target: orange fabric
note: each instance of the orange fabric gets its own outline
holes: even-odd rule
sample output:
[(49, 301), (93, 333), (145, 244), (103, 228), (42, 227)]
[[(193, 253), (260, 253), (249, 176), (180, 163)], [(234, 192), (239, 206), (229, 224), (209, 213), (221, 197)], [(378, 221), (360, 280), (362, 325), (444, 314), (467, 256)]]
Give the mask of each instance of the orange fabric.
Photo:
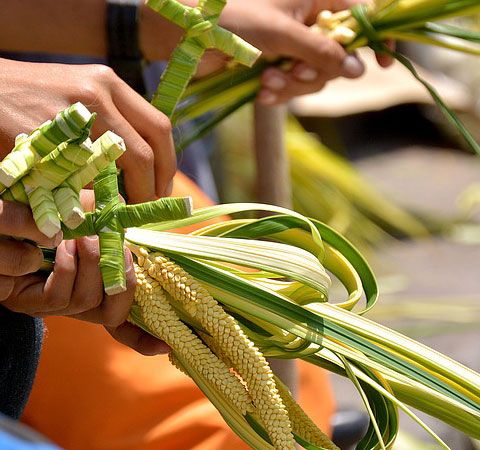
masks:
[[(196, 209), (209, 206), (213, 206), (215, 204), (204, 192), (199, 189), (197, 185), (181, 172), (178, 172), (174, 178), (172, 196), (184, 197), (191, 196), (193, 201), (193, 207)], [(184, 227), (175, 231), (184, 233), (188, 233), (198, 229), (198, 225), (194, 225), (190, 226)], [(227, 219), (224, 217), (219, 217), (219, 218), (206, 221), (201, 224), (201, 227)]]
[[(46, 320), (47, 332), (35, 384), (23, 418), (25, 422), (67, 450), (220, 450), (229, 449), (244, 450), (249, 449), (227, 426), (219, 414), (192, 381), (172, 366), (166, 356), (145, 357), (116, 342), (99, 326), (66, 318), (53, 317)], [(324, 430), (329, 432), (329, 420), (335, 406), (326, 372), (302, 362), (299, 366), (300, 380), (300, 401), (314, 421)], [(176, 178), (174, 195), (193, 195), (196, 207), (212, 204), (192, 183), (179, 174)]]

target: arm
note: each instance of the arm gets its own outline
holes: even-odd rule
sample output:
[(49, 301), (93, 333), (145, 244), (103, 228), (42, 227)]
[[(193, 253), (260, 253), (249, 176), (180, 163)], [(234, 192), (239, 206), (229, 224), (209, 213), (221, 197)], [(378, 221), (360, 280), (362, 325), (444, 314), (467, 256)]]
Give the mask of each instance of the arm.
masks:
[[(268, 69), (263, 75), (259, 100), (265, 104), (276, 104), (284, 102), (295, 96), (318, 91), (330, 80), (340, 76), (356, 78), (363, 74), (363, 64), (353, 55), (347, 54), (340, 44), (318, 33), (312, 32), (309, 27), (322, 9), (344, 9), (362, 0), (341, 0), (337, 1), (321, 0), (229, 0), (220, 20), (220, 25), (237, 34), (263, 51), (266, 58), (288, 57), (296, 61), (290, 70)], [(44, 0), (40, 1), (28, 0), (16, 1), (0, 0), (0, 48), (4, 50), (45, 52), (97, 56), (106, 56), (105, 20), (106, 0)], [(140, 47), (147, 60), (162, 60), (168, 58), (184, 32), (179, 28), (142, 4), (140, 22)], [(198, 75), (223, 67), (225, 58), (217, 53), (209, 51)], [(196, 6), (197, 0), (179, 0), (189, 6)], [(383, 66), (389, 62), (381, 61)]]
[[(96, 57), (102, 57), (106, 55), (107, 45), (105, 28), (106, 18), (106, 0), (24, 0), (18, 1), (0, 0), (0, 49), (4, 51), (38, 52), (82, 55)], [(164, 19), (142, 4), (140, 16), (140, 45), (145, 56), (149, 60), (160, 60), (167, 59), (181, 36), (181, 30), (177, 27)]]

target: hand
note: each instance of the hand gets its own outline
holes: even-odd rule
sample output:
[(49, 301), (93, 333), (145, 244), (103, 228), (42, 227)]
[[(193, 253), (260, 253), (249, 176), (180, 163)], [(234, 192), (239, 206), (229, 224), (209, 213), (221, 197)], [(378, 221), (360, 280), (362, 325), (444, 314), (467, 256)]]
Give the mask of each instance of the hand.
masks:
[[(52, 315), (70, 316), (75, 318), (105, 325), (110, 334), (120, 342), (146, 355), (154, 355), (168, 351), (167, 345), (125, 321), (133, 300), (136, 283), (131, 253), (125, 249), (127, 288), (127, 292), (113, 296), (104, 295), (102, 279), (98, 269), (99, 253), (97, 238), (84, 238), (73, 241), (63, 241), (61, 232), (52, 239), (47, 238), (37, 229), (30, 210), (27, 206), (0, 200), (0, 234), (30, 240), (46, 247), (58, 247), (53, 271), (49, 276), (38, 273), (43, 261), (42, 251), (33, 244), (9, 238), (0, 239), (0, 304), (15, 312), (41, 317)], [(94, 200), (91, 191), (82, 191), (82, 203), (86, 210), (93, 208)]]
[[(142, 354), (150, 355), (164, 353), (169, 350), (166, 344), (127, 322), (127, 319), (134, 296), (136, 281), (131, 253), (126, 249), (125, 254), (127, 286), (126, 292), (111, 296), (105, 295), (101, 275), (98, 269), (99, 259), (98, 239), (93, 236), (75, 240), (63, 241), (58, 247), (53, 271), (48, 277), (37, 273), (15, 277), (6, 277), (10, 287), (9, 292), (2, 288), (1, 304), (13, 311), (38, 317), (55, 316), (66, 316), (104, 325), (110, 334), (120, 342), (131, 347)], [(37, 270), (39, 266), (38, 262), (33, 268)]]
[[(230, 0), (220, 20), (220, 24), (236, 33), (263, 51), (263, 55), (267, 58), (290, 57), (295, 62), (287, 72), (273, 67), (268, 69), (262, 75), (262, 88), (257, 99), (262, 103), (269, 105), (283, 103), (295, 96), (315, 92), (323, 88), (328, 81), (337, 77), (357, 78), (363, 74), (364, 67), (361, 61), (354, 55), (347, 53), (340, 44), (320, 33), (310, 29), (319, 12), (326, 9), (336, 11), (346, 9), (359, 2), (358, 0), (340, 0), (336, 1), (320, 0), (260, 0), (256, 1)], [(390, 60), (383, 57), (378, 61), (382, 65), (390, 65)]]
[(52, 248), (56, 247), (61, 241), (62, 237), (61, 233), (51, 239), (42, 234), (36, 226), (30, 210), (27, 206), (0, 200), (0, 240), (0, 301), (4, 300), (10, 296), (15, 286), (15, 281), (17, 277), (21, 277), (35, 272), (40, 269), (43, 259), (41, 250), (36, 246), (26, 242), (5, 237), (10, 236), (21, 239), (27, 239), (47, 247)]
[(29, 132), (72, 103), (79, 101), (85, 104), (90, 110), (98, 113), (93, 132), (94, 139), (107, 130), (111, 130), (120, 135), (126, 141), (127, 151), (118, 164), (124, 170), (127, 195), (132, 203), (152, 200), (158, 197), (170, 194), (176, 162), (170, 122), (167, 117), (158, 111), (117, 77), (109, 67), (98, 65), (71, 65), (28, 63), (0, 59), (0, 116), (2, 120), (0, 127), (0, 149), (2, 158), (13, 148), (15, 136), (22, 132)]

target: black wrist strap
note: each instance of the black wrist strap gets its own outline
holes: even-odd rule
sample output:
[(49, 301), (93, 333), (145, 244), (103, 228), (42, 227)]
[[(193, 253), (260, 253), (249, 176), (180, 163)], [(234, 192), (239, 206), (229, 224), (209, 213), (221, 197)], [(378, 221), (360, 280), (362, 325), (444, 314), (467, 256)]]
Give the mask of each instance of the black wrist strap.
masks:
[(143, 78), (143, 57), (139, 46), (138, 25), (139, 13), (138, 0), (107, 0), (107, 18), (106, 22), (107, 32), (108, 52), (107, 56), (109, 66), (130, 86), (142, 95), (145, 94), (145, 86)]

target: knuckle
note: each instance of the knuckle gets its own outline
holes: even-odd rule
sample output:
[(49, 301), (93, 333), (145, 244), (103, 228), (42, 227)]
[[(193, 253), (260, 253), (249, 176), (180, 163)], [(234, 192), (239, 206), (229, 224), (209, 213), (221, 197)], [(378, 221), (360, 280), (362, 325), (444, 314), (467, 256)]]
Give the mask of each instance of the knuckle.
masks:
[(34, 272), (40, 268), (42, 261), (42, 255), (40, 250), (36, 248), (32, 247), (32, 249), (27, 249), (19, 247), (11, 252), (8, 256), (8, 265), (10, 274), (16, 276), (20, 276), (28, 274)]
[(31, 222), (29, 213), (27, 208), (23, 205), (18, 204), (6, 201), (0, 201), (0, 214), (3, 224), (5, 224), (7, 228), (13, 231), (18, 231), (23, 229), (25, 225)]
[(92, 310), (97, 308), (100, 307), (104, 299), (103, 292), (101, 289), (97, 289), (95, 292), (86, 297), (84, 304), (85, 308), (85, 310)]
[(102, 103), (101, 96), (102, 98), (101, 90), (94, 82), (90, 81), (86, 81), (79, 89), (78, 96), (84, 104), (91, 107)]
[(135, 150), (135, 164), (139, 169), (146, 170), (151, 170), (154, 164), (154, 156), (152, 148), (145, 142), (143, 142), (136, 145)]
[[(112, 69), (104, 65), (96, 64), (88, 66), (88, 72), (82, 84), (78, 88), (76, 95), (80, 97), (81, 101), (90, 106), (99, 105), (103, 104), (105, 99), (105, 86), (111, 86), (115, 81), (117, 77)], [(73, 99), (78, 101), (78, 98)]]
[(88, 238), (82, 238), (77, 241), (79, 258), (84, 262), (86, 266), (91, 265), (98, 265), (100, 261), (100, 254), (98, 240), (86, 237)]
[(106, 83), (114, 82), (117, 78), (117, 76), (112, 68), (108, 66), (100, 64), (96, 64), (91, 66), (92, 72), (92, 76), (97, 80), (101, 82)]
[(154, 120), (154, 126), (158, 131), (164, 135), (168, 136), (172, 134), (172, 130), (173, 128), (171, 122), (168, 118), (168, 117), (162, 114), (156, 114)]
[(62, 311), (68, 309), (70, 303), (70, 299), (58, 294), (54, 292), (44, 292), (43, 299), (43, 306), (44, 306), (43, 310), (48, 311)]

